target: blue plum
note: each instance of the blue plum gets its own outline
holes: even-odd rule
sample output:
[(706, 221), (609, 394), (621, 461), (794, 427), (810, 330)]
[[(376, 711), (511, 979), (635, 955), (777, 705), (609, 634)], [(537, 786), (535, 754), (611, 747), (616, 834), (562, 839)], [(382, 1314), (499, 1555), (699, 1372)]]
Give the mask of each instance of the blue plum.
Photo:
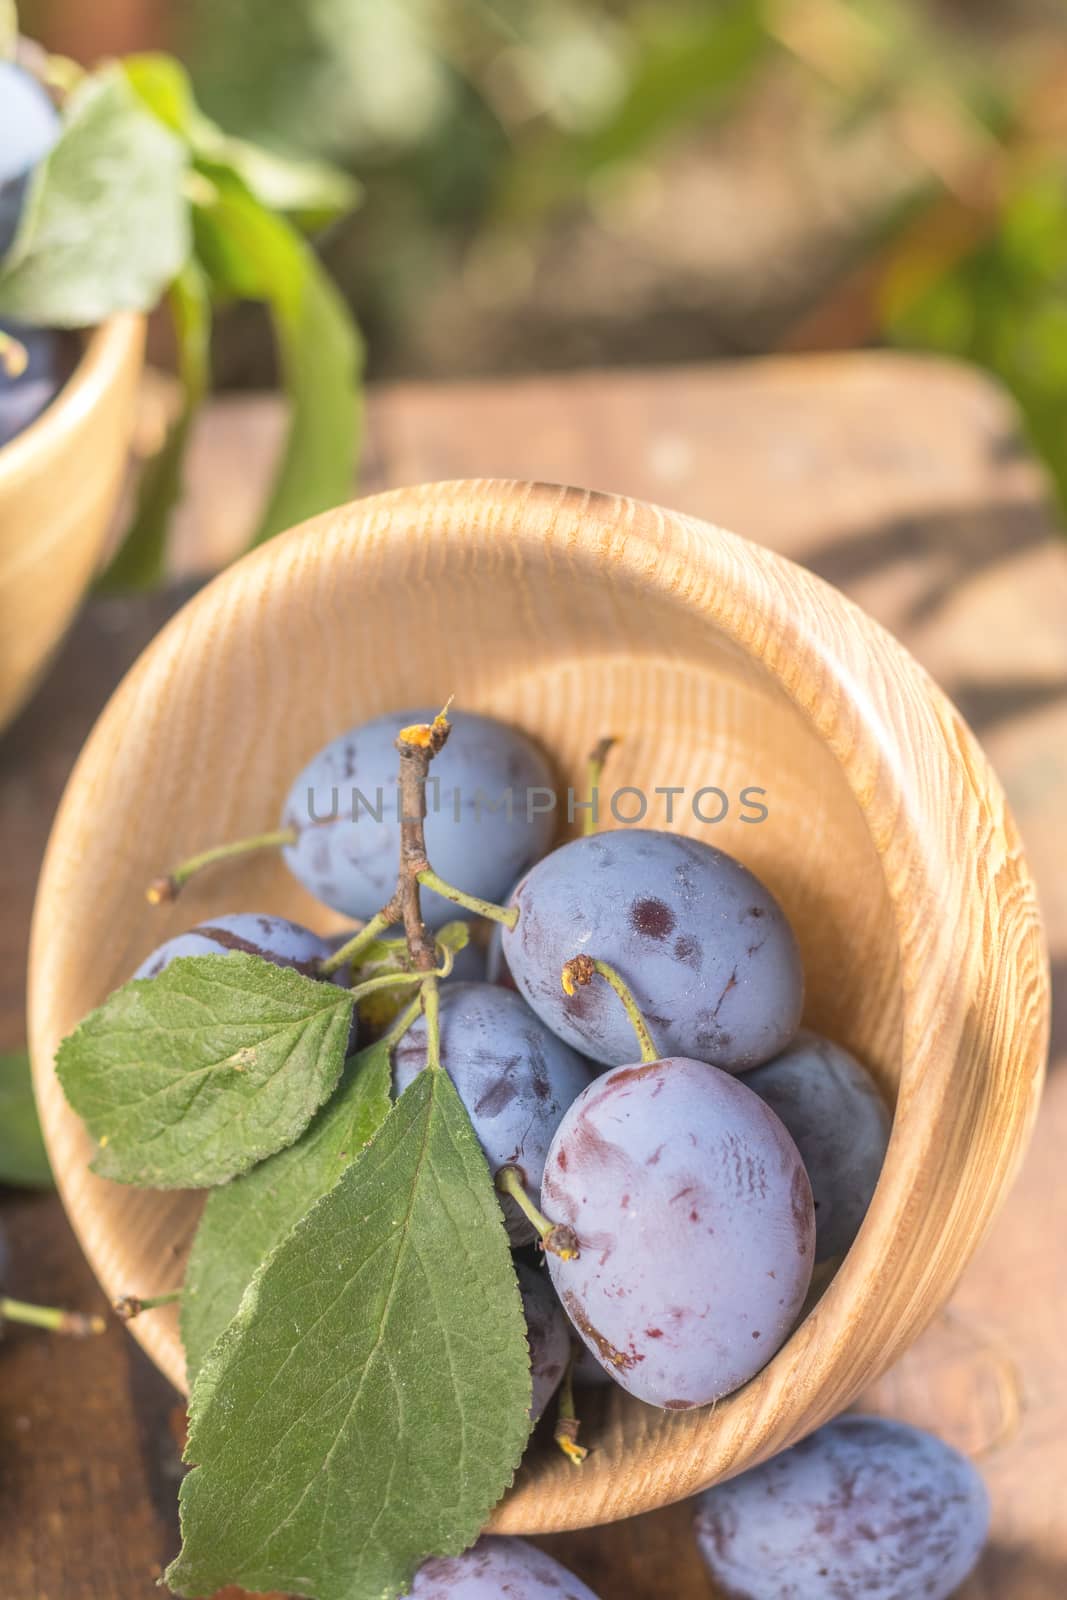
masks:
[(798, 1147), (812, 1186), (816, 1223), (816, 1261), (824, 1261), (845, 1256), (866, 1214), (884, 1161), (891, 1125), (890, 1113), (869, 1073), (843, 1047), (804, 1029), (782, 1054), (746, 1075), (745, 1082), (779, 1116)]
[(573, 1381), (577, 1387), (602, 1388), (611, 1386), (614, 1381), (612, 1375), (591, 1352), (584, 1343), (578, 1347), (573, 1370)]
[(280, 966), (292, 967), (307, 976), (315, 976), (316, 964), (330, 953), (329, 942), (304, 927), (281, 917), (248, 913), (235, 913), (218, 916), (170, 939), (145, 958), (132, 976), (136, 979), (155, 978), (178, 957), (241, 952), (257, 956)]
[[(293, 783), (283, 810), (282, 826), (298, 829), (298, 841), (283, 852), (293, 874), (319, 899), (354, 919), (367, 920), (387, 902), (395, 887), (399, 859), (398, 756), (394, 741), (402, 726), (432, 720), (436, 712), (424, 708), (385, 714), (339, 737), (318, 752)], [(496, 903), (506, 894), (520, 873), (549, 846), (553, 829), (552, 812), (538, 809), (554, 791), (551, 771), (539, 750), (524, 734), (484, 715), (456, 715), (447, 744), (434, 760), (427, 789), (426, 845), (431, 864), (441, 878), (468, 893)], [(423, 892), (422, 903), (427, 927), (437, 927), (459, 915), (455, 906), (434, 892)]]
[(500, 948), (519, 992), (555, 1033), (593, 1059), (611, 1067), (633, 1058), (633, 1034), (625, 1014), (606, 985), (592, 985), (564, 995), (559, 977), (564, 962), (582, 952), (612, 965), (630, 987), (662, 1052), (706, 1061), (730, 1071), (743, 1071), (773, 1057), (790, 1041), (800, 1020), (804, 980), (793, 930), (770, 891), (741, 863), (704, 843), (662, 831), (631, 829), (583, 837), (569, 842), (534, 865), (514, 890), (513, 904), (520, 909), (517, 926), (503, 931)]
[(32, 423), (54, 399), (72, 371), (76, 361), (76, 343), (72, 336), (50, 329), (31, 328), (11, 323), (0, 324), (0, 332), (9, 334), (23, 346), (27, 359), (26, 367), (17, 375), (12, 374), (0, 359), (0, 449)]
[(695, 1525), (700, 1550), (715, 1583), (738, 1600), (936, 1600), (948, 1600), (975, 1565), (988, 1532), (989, 1500), (978, 1472), (965, 1457), (921, 1429), (879, 1418), (846, 1414), (766, 1463), (711, 1489), (698, 1498)]
[[(515, 993), (492, 985), (472, 983), (443, 986), (440, 995), (440, 1057), (465, 1106), (493, 1174), (507, 1164), (519, 1167), (526, 1189), (536, 1196), (550, 1142), (568, 1107), (592, 1079), (590, 1066), (546, 1028)], [(420, 1017), (394, 1048), (394, 1085), (399, 1095), (426, 1065), (426, 1028)], [(500, 1196), (509, 1235), (515, 1245), (531, 1241), (536, 1235), (510, 1196)]]
[(548, 1254), (549, 1271), (564, 1307), (588, 1348), (627, 1392), (664, 1409), (683, 1409), (708, 1404), (746, 1382), (768, 1361), (790, 1332), (807, 1292), (813, 1264), (814, 1218), (810, 1187), (798, 1151), (776, 1115), (738, 1079), (699, 1060), (672, 1058), (617, 1068), (601, 1075), (574, 1101), (555, 1134), (545, 1165), (540, 1204), (550, 1220), (573, 1228), (581, 1251), (575, 1260)]
[(8, 251), (16, 234), (30, 178), (35, 167), (48, 154), (58, 137), (61, 120), (46, 91), (34, 76), (12, 61), (0, 59), (0, 258)]
[(434, 1558), (424, 1564), (416, 1575), (410, 1594), (413, 1600), (598, 1600), (592, 1591), (551, 1557), (523, 1540), (515, 1538), (484, 1537), (462, 1556)]
[[(175, 958), (238, 952), (254, 955), (280, 966), (293, 968), (305, 976), (316, 977), (318, 963), (332, 953), (330, 942), (305, 927), (278, 916), (252, 913), (232, 913), (218, 916), (168, 940), (145, 958), (133, 975), (134, 979), (156, 978)], [(348, 1046), (350, 1052), (357, 1048), (360, 1017), (353, 1013)], [(342, 987), (348, 987), (348, 974), (343, 969), (329, 980)]]
[(537, 1422), (560, 1383), (570, 1355), (571, 1343), (569, 1324), (558, 1299), (545, 1272), (534, 1269), (521, 1262), (516, 1262), (516, 1272), (526, 1320), (532, 1380), (531, 1420)]

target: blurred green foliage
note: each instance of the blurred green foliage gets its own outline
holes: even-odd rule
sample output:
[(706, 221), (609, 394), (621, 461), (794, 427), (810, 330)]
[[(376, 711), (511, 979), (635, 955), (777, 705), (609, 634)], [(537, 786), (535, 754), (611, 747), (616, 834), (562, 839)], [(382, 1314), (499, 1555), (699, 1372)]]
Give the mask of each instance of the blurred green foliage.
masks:
[(901, 346), (953, 354), (983, 367), (1009, 386), (1021, 408), (1033, 442), (1049, 468), (1063, 508), (1067, 511), (1067, 163), (1059, 159), (1036, 165), (1010, 188), (990, 219), (987, 234), (955, 259), (912, 263), (905, 255), (886, 277), (879, 307), (886, 335)]
[(856, 219), (851, 255), (861, 286), (813, 287), (813, 319), (794, 344), (889, 342), (971, 359), (1010, 385), (1067, 504), (1067, 12), (1052, 0), (965, 4), (951, 0), (470, 0), (306, 0), (267, 8), (258, 0), (190, 0), (181, 44), (206, 109), (228, 128), (293, 153), (331, 158), (357, 172), (368, 188), (361, 217), (328, 246), (331, 265), (375, 323), (401, 327), (471, 252), (501, 263), (516, 244), (536, 263), (563, 220), (594, 209), (606, 183), (637, 172), (667, 173), (678, 152), (727, 131), (778, 74), (800, 82), (825, 123), (827, 148), (876, 127), (895, 153), (898, 185)]

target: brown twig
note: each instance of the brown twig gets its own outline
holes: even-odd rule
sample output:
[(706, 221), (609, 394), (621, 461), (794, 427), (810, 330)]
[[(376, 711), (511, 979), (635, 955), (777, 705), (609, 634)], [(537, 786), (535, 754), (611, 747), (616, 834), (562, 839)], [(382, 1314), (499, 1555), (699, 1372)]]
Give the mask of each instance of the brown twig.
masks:
[(422, 918), (418, 874), (429, 869), (426, 847), (424, 823), (427, 812), (425, 790), (430, 763), (444, 746), (451, 730), (446, 708), (429, 724), (415, 724), (402, 729), (395, 742), (400, 757), (399, 780), (401, 807), (400, 860), (396, 890), (379, 915), (384, 926), (402, 923), (412, 964), (416, 971), (431, 972), (437, 965), (436, 945)]

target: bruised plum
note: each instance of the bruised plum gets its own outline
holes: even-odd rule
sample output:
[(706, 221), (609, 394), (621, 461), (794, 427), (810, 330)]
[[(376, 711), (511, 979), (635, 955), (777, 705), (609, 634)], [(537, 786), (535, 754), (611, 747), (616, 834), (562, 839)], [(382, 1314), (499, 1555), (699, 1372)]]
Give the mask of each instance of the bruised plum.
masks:
[[(332, 954), (333, 944), (303, 926), (280, 916), (251, 913), (230, 913), (216, 916), (167, 941), (145, 958), (133, 975), (134, 979), (155, 978), (179, 957), (243, 953), (259, 957), (277, 966), (292, 968), (306, 977), (316, 978), (318, 963)], [(353, 1013), (348, 1044), (349, 1053), (357, 1049), (359, 1017)], [(348, 987), (348, 973), (342, 969), (329, 980), (341, 987)]]
[(526, 1321), (532, 1380), (531, 1420), (537, 1421), (560, 1384), (571, 1350), (569, 1324), (550, 1282), (545, 1274), (517, 1261), (516, 1272)]
[(988, 1532), (989, 1500), (978, 1472), (965, 1457), (921, 1429), (881, 1418), (844, 1415), (768, 1462), (705, 1492), (697, 1501), (695, 1528), (702, 1555), (715, 1583), (736, 1600), (908, 1600), (948, 1600), (975, 1565)]
[(542, 1209), (552, 1222), (570, 1225), (578, 1237), (578, 1259), (547, 1256), (556, 1291), (585, 1344), (621, 1386), (640, 1399), (669, 1410), (709, 1404), (751, 1378), (783, 1343), (805, 1298), (813, 1265), (814, 1217), (810, 1187), (798, 1151), (779, 1119), (743, 1082), (704, 1062), (677, 1057), (612, 1070), (595, 1079), (568, 1110), (553, 1139), (542, 1182)]
[(870, 1074), (841, 1046), (804, 1030), (781, 1055), (745, 1076), (745, 1081), (779, 1116), (799, 1148), (812, 1187), (816, 1221), (816, 1261), (842, 1258), (850, 1248), (868, 1208), (885, 1158), (890, 1129), (890, 1114)]
[[(462, 983), (443, 986), (440, 995), (440, 1049), (442, 1065), (454, 1082), (493, 1174), (503, 1166), (517, 1166), (527, 1191), (538, 1192), (549, 1144), (568, 1106), (590, 1081), (592, 1069), (546, 1027), (517, 994), (490, 984)], [(399, 1096), (426, 1064), (426, 1021), (421, 1017), (394, 1047), (394, 1085)], [(515, 1245), (531, 1242), (535, 1233), (510, 1196), (500, 1196), (510, 1238)]]
[(330, 955), (331, 944), (303, 926), (278, 916), (248, 913), (234, 913), (217, 916), (167, 941), (146, 957), (132, 976), (136, 979), (155, 978), (176, 958), (183, 957), (241, 952), (260, 957), (278, 966), (293, 968), (307, 976), (315, 976), (317, 963)]
[(741, 1072), (772, 1057), (787, 1045), (799, 1023), (803, 997), (802, 967), (793, 931), (772, 893), (740, 862), (707, 844), (667, 832), (632, 829), (576, 838), (537, 862), (517, 885), (511, 901), (519, 910), (517, 925), (501, 934), (501, 952), (518, 990), (549, 1027), (572, 1046), (603, 1065), (617, 1065), (631, 1059), (634, 1039), (626, 1016), (606, 986), (591, 986), (566, 995), (559, 974), (565, 961), (584, 952), (611, 965), (630, 988), (661, 1050)]
[(598, 1600), (590, 1589), (553, 1559), (535, 1547), (518, 1538), (484, 1537), (460, 1557), (439, 1557), (426, 1562), (416, 1575), (410, 1594), (413, 1600)]

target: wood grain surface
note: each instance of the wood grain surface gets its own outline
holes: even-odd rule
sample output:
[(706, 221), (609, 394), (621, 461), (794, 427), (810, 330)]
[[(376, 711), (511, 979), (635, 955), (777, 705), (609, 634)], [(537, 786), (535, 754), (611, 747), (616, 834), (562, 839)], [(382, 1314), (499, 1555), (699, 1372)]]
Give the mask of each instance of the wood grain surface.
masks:
[[(377, 397), (371, 470), (381, 483), (474, 471), (572, 479), (671, 502), (749, 531), (833, 577), (906, 639), (975, 720), (1008, 786), (1041, 887), (1061, 987), (1067, 930), (1058, 828), (1067, 791), (1064, 757), (1067, 559), (1052, 543), (1042, 487), (1000, 399), (968, 374), (926, 363), (864, 359), (432, 390), (405, 388)], [(1054, 1070), (1032, 1154), (1020, 1184), (945, 1315), (871, 1397), (882, 1408), (926, 1422), (985, 1458), (995, 1504), (995, 1540), (967, 1596), (1049, 1597), (1062, 1591), (1067, 1563), (1061, 1507), (1067, 1406), (1058, 1334), (1066, 1297), (1058, 1251), (1065, 1196), (1055, 1157), (1067, 1112)], [(21, 1514), (5, 1522), (0, 1551), (16, 1595), (141, 1596), (174, 1544), (170, 1512), (177, 1458), (165, 1421), (170, 1399), (118, 1329), (94, 1347), (62, 1347), (19, 1337), (3, 1349), (5, 1434), (16, 1442), (3, 1467)], [(5, 897), (4, 1042), (18, 1039), (24, 917), (50, 811), (88, 721), (166, 603), (94, 607), (40, 698), (0, 748)], [(558, 1539), (553, 1546), (607, 1595), (709, 1594), (684, 1535), (684, 1508), (617, 1528)], [(254, 402), (221, 410), (202, 436), (184, 543), (186, 566), (199, 532), (205, 549), (219, 550), (241, 517), (277, 422), (271, 411)], [(15, 1290), (92, 1298), (84, 1271), (56, 1219), (54, 1201), (20, 1201), (7, 1224), (16, 1241)], [(90, 1574), (74, 1576), (82, 1544)]]
[(2, 729), (30, 692), (88, 588), (106, 541), (123, 480), (145, 335), (144, 319), (132, 314), (118, 314), (89, 336), (77, 367), (52, 406), (0, 452), (0, 725)]

